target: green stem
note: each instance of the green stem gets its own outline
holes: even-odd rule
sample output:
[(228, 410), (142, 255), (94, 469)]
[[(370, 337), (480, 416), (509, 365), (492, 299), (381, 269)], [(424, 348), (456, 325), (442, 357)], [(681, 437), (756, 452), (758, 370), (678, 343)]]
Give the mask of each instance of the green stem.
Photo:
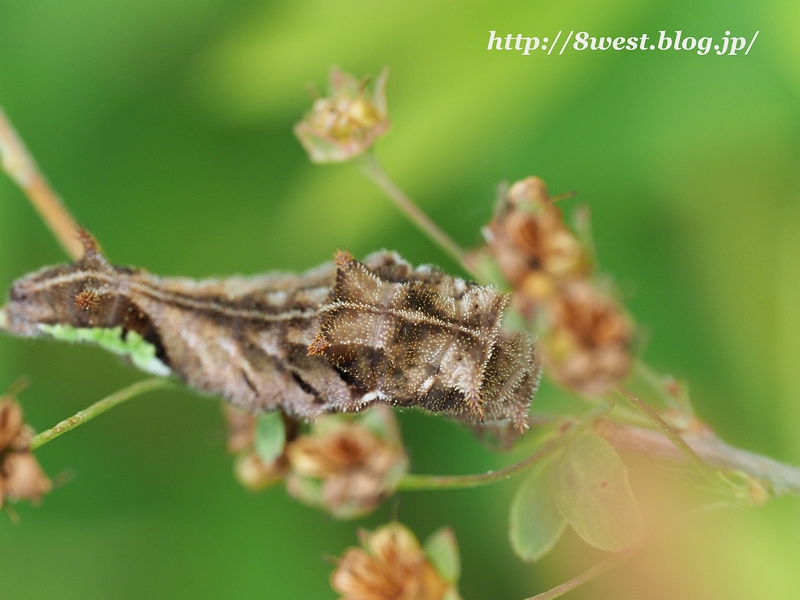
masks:
[(31, 450), (36, 449), (65, 433), (103, 413), (117, 405), (130, 399), (148, 392), (160, 389), (166, 389), (176, 385), (171, 380), (162, 378), (153, 378), (138, 382), (111, 395), (78, 412), (73, 416), (59, 423), (53, 427), (36, 435), (31, 442)]
[(359, 162), (362, 172), (376, 184), (398, 207), (406, 216), (436, 243), (441, 249), (455, 260), (471, 275), (480, 280), (480, 275), (470, 263), (463, 249), (434, 222), (400, 189), (388, 175), (378, 161), (372, 151), (367, 151), (361, 158)]
[(609, 402), (592, 409), (580, 420), (571, 424), (556, 437), (549, 440), (533, 453), (520, 461), (497, 471), (480, 474), (448, 476), (426, 475), (405, 475), (398, 485), (398, 490), (411, 491), (443, 489), (471, 488), (489, 484), (509, 478), (529, 468), (551, 454), (562, 448), (587, 427), (598, 417), (610, 411), (615, 403)]
[(603, 562), (591, 568), (573, 579), (547, 591), (525, 600), (551, 600), (559, 597), (604, 573), (618, 565), (630, 556), (626, 554), (621, 554), (610, 558)]

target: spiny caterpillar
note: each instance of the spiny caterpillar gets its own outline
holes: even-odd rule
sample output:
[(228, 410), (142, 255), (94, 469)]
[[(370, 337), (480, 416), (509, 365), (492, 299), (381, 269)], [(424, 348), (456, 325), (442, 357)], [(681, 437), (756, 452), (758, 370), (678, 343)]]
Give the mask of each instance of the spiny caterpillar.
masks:
[[(295, 418), (312, 419), (330, 412), (358, 412), (377, 402), (440, 413), (478, 428), (489, 426), (501, 434), (521, 433), (528, 427), (528, 407), (539, 382), (540, 364), (528, 335), (503, 332), (500, 322), (509, 298), (495, 289), (454, 278), (429, 265), (414, 268), (393, 252), (377, 252), (360, 262), (341, 252), (333, 265), (329, 263), (302, 274), (276, 273), (257, 276), (201, 280), (157, 277), (139, 269), (111, 266), (87, 233), (83, 258), (76, 263), (44, 268), (14, 282), (6, 309), (9, 332), (22, 336), (48, 336), (96, 341), (118, 352), (130, 345), (141, 357), (133, 363), (159, 375), (172, 372), (198, 391), (221, 395), (234, 404), (255, 412), (278, 409)], [(141, 343), (152, 350), (142, 359)]]

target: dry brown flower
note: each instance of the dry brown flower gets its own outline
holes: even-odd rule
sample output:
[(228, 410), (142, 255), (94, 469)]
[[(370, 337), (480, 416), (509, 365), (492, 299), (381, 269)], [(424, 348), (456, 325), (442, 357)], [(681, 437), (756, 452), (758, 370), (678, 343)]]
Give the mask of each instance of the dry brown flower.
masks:
[(352, 75), (345, 73), (334, 67), (331, 71), (329, 96), (317, 99), (302, 121), (296, 124), (294, 131), (299, 140), (308, 153), (312, 162), (319, 163), (341, 162), (349, 159), (361, 153), (372, 145), (378, 138), (386, 133), (390, 126), (387, 111), (385, 92), (388, 70), (384, 69), (376, 80), (373, 93), (366, 90), (366, 81), (361, 81)]
[(224, 402), (223, 408), (227, 429), (227, 447), (229, 452), (237, 455), (234, 470), (237, 480), (245, 487), (252, 490), (259, 490), (279, 482), (284, 478), (288, 467), (288, 463), (284, 453), (271, 462), (264, 462), (255, 449), (255, 439), (256, 415)]
[(252, 449), (254, 445), (254, 433), (256, 418), (254, 414), (224, 401), (221, 405), (226, 425), (227, 435), (226, 443), (228, 452), (232, 454), (236, 454), (243, 451)]
[(331, 585), (341, 596), (340, 600), (442, 600), (459, 598), (453, 581), (449, 581), (436, 568), (411, 531), (398, 523), (391, 523), (372, 532), (360, 532), (361, 548), (351, 548), (345, 551), (331, 577)]
[(52, 483), (43, 471), (32, 453), (28, 451), (10, 452), (4, 456), (0, 471), (2, 475), (3, 495), (12, 501), (27, 500), (38, 502), (41, 496), (51, 491)]
[(550, 197), (543, 181), (535, 177), (529, 177), (513, 184), (501, 200), (492, 220), (484, 230), (489, 250), (504, 277), (514, 288), (516, 305), (529, 317), (539, 303), (546, 300), (556, 293), (560, 282), (566, 279), (585, 277), (592, 270), (589, 254), (572, 232), (564, 225), (562, 213)]
[(377, 406), (353, 420), (338, 416), (325, 417), (312, 424), (310, 433), (299, 437), (286, 447), (290, 470), (287, 479), (287, 491), (300, 500), (323, 509), (340, 518), (352, 518), (371, 511), (393, 491), (408, 468), (408, 461), (401, 442), (392, 410), (386, 406)]
[(24, 424), (22, 411), (20, 406), (13, 398), (6, 396), (0, 402), (0, 453), (10, 448), (19, 449), (27, 447), (30, 443), (31, 433), (30, 429)]
[(7, 498), (13, 501), (24, 500), (38, 502), (41, 496), (52, 490), (52, 484), (29, 449), (33, 431), (24, 422), (22, 409), (14, 398), (7, 396), (0, 399), (0, 506)]
[(562, 287), (557, 295), (548, 306), (548, 316), (544, 344), (545, 363), (549, 368), (549, 373), (558, 381), (581, 394), (599, 396), (610, 392), (630, 371), (632, 363), (631, 348), (634, 330), (631, 321), (615, 301), (588, 282), (577, 280)]
[(288, 492), (307, 504), (323, 509), (340, 518), (351, 518), (372, 510), (385, 498), (392, 493), (407, 469), (408, 464), (392, 410), (386, 406), (378, 406), (353, 418), (337, 415), (323, 417), (311, 424), (309, 433), (297, 436), (297, 424), (290, 421), (283, 451), (272, 460), (266, 461), (259, 452), (258, 437), (258, 416), (225, 403), (223, 407), (228, 433), (227, 444), (229, 452), (237, 455), (234, 470), (237, 478), (242, 485), (252, 490), (260, 490), (285, 479)]
[(271, 462), (266, 462), (254, 451), (243, 453), (237, 457), (234, 467), (234, 472), (238, 481), (245, 487), (254, 491), (263, 489), (284, 480), (288, 465), (283, 455)]
[(513, 184), (500, 201), (493, 218), (484, 231), (488, 250), (503, 276), (513, 288), (514, 305), (528, 322), (542, 333), (544, 362), (550, 375), (562, 384), (583, 395), (597, 396), (606, 394), (628, 375), (632, 365), (631, 348), (634, 332), (632, 323), (620, 305), (590, 281), (593, 269), (590, 251), (564, 223), (562, 212), (553, 202), (542, 179), (529, 177)]

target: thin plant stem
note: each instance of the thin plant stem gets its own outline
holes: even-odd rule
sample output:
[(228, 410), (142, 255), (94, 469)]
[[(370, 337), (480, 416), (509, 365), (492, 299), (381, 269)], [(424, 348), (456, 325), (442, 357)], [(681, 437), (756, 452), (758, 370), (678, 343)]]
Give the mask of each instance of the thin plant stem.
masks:
[(481, 474), (447, 476), (429, 475), (407, 475), (400, 481), (398, 489), (408, 491), (444, 489), (471, 488), (489, 484), (509, 478), (531, 467), (538, 462), (562, 448), (587, 427), (597, 418), (608, 412), (613, 408), (614, 404), (609, 402), (592, 409), (582, 418), (564, 430), (556, 437), (552, 438), (546, 442), (537, 450), (522, 460), (516, 463), (499, 470)]
[(630, 556), (626, 554), (620, 554), (612, 557), (594, 566), (575, 578), (547, 591), (529, 598), (525, 600), (550, 600), (560, 597), (566, 593), (588, 582), (615, 567), (627, 559)]
[(31, 442), (31, 450), (38, 448), (52, 440), (120, 404), (135, 397), (154, 390), (172, 388), (175, 384), (171, 380), (163, 378), (152, 378), (137, 382), (95, 403), (71, 417), (59, 423), (53, 427), (36, 435)]
[(644, 414), (672, 443), (688, 460), (698, 471), (700, 475), (709, 480), (715, 485), (719, 483), (718, 479), (714, 476), (714, 472), (687, 443), (678, 433), (674, 431), (671, 427), (656, 411), (625, 388), (620, 385), (619, 391), (632, 406)]
[(2, 159), (2, 166), (5, 171), (25, 193), (64, 250), (72, 259), (77, 260), (83, 255), (84, 249), (78, 235), (79, 229), (76, 221), (57, 194), (53, 191), (11, 123), (0, 107), (0, 155)]
[[(708, 466), (742, 473), (768, 485), (771, 493), (775, 495), (789, 494), (800, 495), (800, 467), (779, 462), (771, 458), (728, 445), (714, 436), (698, 438), (688, 438), (692, 447)], [(659, 431), (621, 424), (608, 419), (599, 419), (594, 426), (594, 431), (606, 439), (619, 451), (642, 453), (652, 457), (675, 461), (687, 461), (686, 455), (678, 450), (674, 444)]]
[(687, 395), (681, 390), (679, 394), (674, 395), (666, 390), (664, 377), (639, 358), (634, 364), (634, 368), (647, 385), (659, 396), (659, 398), (666, 406), (678, 409), (683, 412), (689, 417), (695, 418), (695, 414)]
[(446, 253), (456, 261), (471, 275), (480, 280), (480, 275), (469, 262), (463, 249), (416, 205), (394, 182), (388, 175), (378, 161), (372, 151), (367, 151), (359, 160), (362, 172), (378, 186), (397, 206), (406, 216)]

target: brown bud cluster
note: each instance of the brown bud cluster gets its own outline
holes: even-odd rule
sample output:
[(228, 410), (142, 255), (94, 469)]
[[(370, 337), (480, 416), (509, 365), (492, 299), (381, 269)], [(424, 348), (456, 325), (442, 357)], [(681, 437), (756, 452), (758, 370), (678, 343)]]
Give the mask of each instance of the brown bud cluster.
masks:
[(590, 252), (564, 223), (562, 212), (549, 195), (543, 181), (535, 177), (529, 177), (513, 184), (501, 200), (492, 220), (485, 230), (488, 251), (494, 259), (503, 276), (512, 286), (514, 304), (528, 322), (536, 324), (543, 339), (542, 349), (545, 363), (551, 376), (564, 385), (581, 394), (594, 396), (607, 394), (628, 374), (632, 365), (631, 348), (634, 332), (632, 323), (622, 307), (610, 295), (592, 283), (593, 267)]
[(14, 501), (23, 500), (38, 502), (41, 496), (52, 490), (52, 484), (29, 449), (33, 433), (29, 426), (24, 423), (22, 409), (16, 400), (8, 395), (0, 399), (0, 506), (7, 499)]
[(387, 406), (377, 406), (366, 412), (355, 416), (334, 415), (323, 417), (311, 424), (309, 433), (299, 435), (288, 435), (283, 453), (269, 463), (264, 462), (256, 450), (256, 416), (226, 404), (224, 408), (228, 429), (228, 450), (238, 455), (235, 468), (237, 478), (246, 488), (258, 490), (285, 479), (287, 491), (301, 501), (343, 519), (353, 518), (371, 511), (393, 493), (408, 467), (408, 460), (404, 451), (392, 410)]
[(334, 67), (331, 71), (329, 96), (317, 99), (303, 120), (296, 124), (294, 133), (308, 153), (312, 162), (319, 163), (341, 162), (350, 159), (372, 146), (376, 140), (387, 132), (390, 126), (387, 111), (385, 91), (388, 70), (384, 69), (378, 77), (371, 93), (366, 90), (366, 83)]
[(459, 596), (454, 582), (434, 566), (432, 559), (421, 546), (412, 532), (398, 523), (391, 523), (372, 532), (360, 531), (360, 548), (351, 548), (345, 551), (331, 577), (331, 586), (341, 595), (340, 600), (457, 600)]

